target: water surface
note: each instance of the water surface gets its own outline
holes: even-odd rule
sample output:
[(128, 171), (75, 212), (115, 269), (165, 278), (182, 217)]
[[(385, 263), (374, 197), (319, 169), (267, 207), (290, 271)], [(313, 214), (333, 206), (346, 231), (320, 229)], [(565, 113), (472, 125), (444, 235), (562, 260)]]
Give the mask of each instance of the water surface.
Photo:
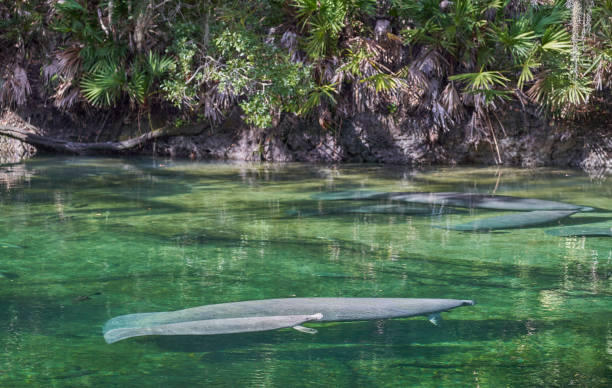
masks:
[[(259, 386), (610, 386), (612, 370), (612, 240), (608, 237), (557, 237), (546, 233), (560, 224), (471, 234), (436, 228), (508, 213), (473, 209), (392, 214), (333, 211), (356, 206), (388, 205), (385, 201), (319, 201), (311, 198), (317, 192), (347, 190), (407, 191), (451, 191), (498, 194), (567, 202), (599, 209), (560, 220), (561, 225), (612, 226), (612, 196), (609, 177), (592, 178), (574, 170), (536, 169), (455, 168), (420, 170), (385, 166), (349, 165), (339, 167), (293, 164), (203, 163), (142, 159), (80, 158), (39, 158), (0, 169), (0, 386), (169, 386), (192, 385)], [(207, 304), (291, 296), (304, 297), (406, 297), (474, 299), (478, 305), (443, 313), (444, 322), (436, 328), (423, 317), (377, 321), (306, 324), (319, 332), (312, 336), (289, 329), (268, 332), (196, 337), (140, 337), (106, 345), (100, 328), (112, 316), (140, 312), (175, 310)]]

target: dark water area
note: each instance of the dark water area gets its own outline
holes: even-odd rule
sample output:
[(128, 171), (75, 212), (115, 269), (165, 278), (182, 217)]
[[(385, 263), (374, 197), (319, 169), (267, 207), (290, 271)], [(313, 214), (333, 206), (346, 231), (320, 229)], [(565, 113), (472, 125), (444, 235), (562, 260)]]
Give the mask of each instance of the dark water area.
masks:
[[(579, 171), (554, 169), (456, 168), (417, 170), (401, 167), (361, 165), (327, 166), (293, 164), (207, 163), (146, 159), (82, 158), (37, 158), (24, 163), (0, 167), (0, 386), (437, 386), (567, 386), (604, 387), (612, 383), (612, 239), (607, 235), (563, 236), (560, 227), (602, 231), (612, 226), (612, 187), (609, 177), (593, 179)], [(424, 317), (366, 321), (307, 323), (319, 333), (312, 335), (289, 329), (262, 332), (205, 336), (151, 336), (128, 339), (109, 345), (102, 338), (102, 325), (113, 316), (140, 312), (167, 311), (217, 303), (289, 297), (386, 297), (474, 299), (478, 304), (442, 313), (443, 322), (435, 327)], [(544, 225), (476, 232), (450, 230), (444, 227), (517, 212), (499, 210), (399, 204), (383, 199), (326, 201), (317, 198), (324, 191), (368, 190), (384, 192), (452, 192), (493, 194), (557, 201), (595, 208)]]

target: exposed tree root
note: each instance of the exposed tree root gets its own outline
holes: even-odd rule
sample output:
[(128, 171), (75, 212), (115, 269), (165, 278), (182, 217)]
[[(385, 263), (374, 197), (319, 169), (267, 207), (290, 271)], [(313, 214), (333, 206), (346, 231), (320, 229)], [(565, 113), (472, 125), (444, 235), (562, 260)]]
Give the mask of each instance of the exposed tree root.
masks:
[(152, 140), (166, 137), (179, 136), (193, 136), (199, 134), (206, 128), (206, 124), (194, 124), (196, 125), (186, 126), (179, 128), (163, 128), (151, 131), (137, 137), (122, 141), (112, 142), (95, 142), (87, 143), (70, 141), (39, 135), (32, 131), (41, 132), (39, 128), (30, 125), (25, 129), (9, 126), (0, 125), (0, 135), (10, 137), (38, 147), (55, 150), (55, 151), (80, 155), (89, 154), (127, 151)]

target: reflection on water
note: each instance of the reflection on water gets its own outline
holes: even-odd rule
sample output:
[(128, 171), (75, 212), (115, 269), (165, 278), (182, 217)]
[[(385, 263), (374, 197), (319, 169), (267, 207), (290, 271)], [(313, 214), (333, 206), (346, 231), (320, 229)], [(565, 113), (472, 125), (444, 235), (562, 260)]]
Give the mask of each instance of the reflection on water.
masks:
[[(458, 169), (417, 170), (372, 166), (326, 166), (231, 163), (197, 163), (146, 159), (44, 158), (0, 168), (0, 386), (202, 385), (337, 386), (548, 386), (552, 385), (609, 386), (612, 333), (612, 240), (605, 236), (557, 236), (554, 231), (564, 227), (611, 228), (612, 188), (605, 176), (594, 179), (575, 170)], [(292, 296), (383, 297), (418, 297), (475, 299), (477, 306), (444, 313), (441, 327), (432, 326), (424, 317), (381, 321), (316, 323), (317, 335), (308, 335), (291, 330), (199, 337), (140, 337), (106, 346), (101, 334), (102, 324), (112, 316), (136, 312), (173, 310), (206, 304)], [(502, 211), (475, 209), (432, 211), (419, 207), (395, 209), (387, 200), (333, 202), (312, 199), (313, 193), (348, 190), (443, 192), (466, 192), (535, 198), (594, 207), (595, 211), (576, 214), (553, 225), (475, 233), (436, 228), (507, 214)]]

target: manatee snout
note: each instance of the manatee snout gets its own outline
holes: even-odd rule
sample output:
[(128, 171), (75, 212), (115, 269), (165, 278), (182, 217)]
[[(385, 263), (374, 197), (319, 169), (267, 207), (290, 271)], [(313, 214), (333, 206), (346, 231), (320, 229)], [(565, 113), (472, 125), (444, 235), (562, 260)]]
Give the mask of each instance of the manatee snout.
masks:
[(461, 304), (461, 306), (474, 306), (476, 304), (475, 301), (471, 300), (463, 300)]

